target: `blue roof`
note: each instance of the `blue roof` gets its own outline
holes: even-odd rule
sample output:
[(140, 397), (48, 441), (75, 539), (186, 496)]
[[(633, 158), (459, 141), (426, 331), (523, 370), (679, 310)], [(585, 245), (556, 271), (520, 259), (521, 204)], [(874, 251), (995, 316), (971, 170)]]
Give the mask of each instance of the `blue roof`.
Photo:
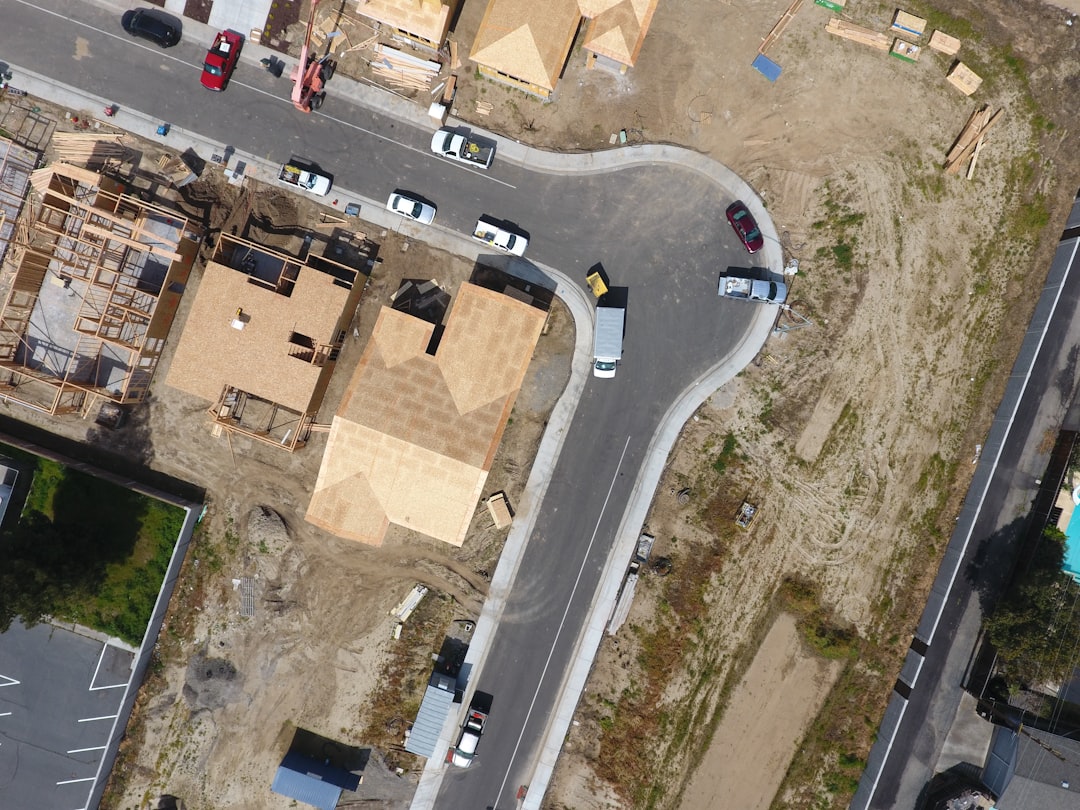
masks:
[(354, 792), (360, 783), (360, 776), (291, 751), (285, 757), (277, 770), (271, 787), (271, 791), (324, 810), (334, 810), (338, 803), (343, 788)]

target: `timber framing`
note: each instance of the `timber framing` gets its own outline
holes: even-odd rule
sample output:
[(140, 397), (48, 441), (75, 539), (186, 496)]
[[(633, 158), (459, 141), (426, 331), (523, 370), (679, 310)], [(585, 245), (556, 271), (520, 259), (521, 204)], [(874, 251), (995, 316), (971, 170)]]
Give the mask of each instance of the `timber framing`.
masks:
[(198, 249), (201, 234), (180, 214), (127, 195), (120, 183), (75, 165), (56, 163), (30, 174), (32, 193), (10, 259), (15, 271), (0, 317), (0, 399), (52, 415), (75, 413), (85, 416), (93, 404), (105, 399), (122, 405), (138, 403), (146, 397), (168, 332)]

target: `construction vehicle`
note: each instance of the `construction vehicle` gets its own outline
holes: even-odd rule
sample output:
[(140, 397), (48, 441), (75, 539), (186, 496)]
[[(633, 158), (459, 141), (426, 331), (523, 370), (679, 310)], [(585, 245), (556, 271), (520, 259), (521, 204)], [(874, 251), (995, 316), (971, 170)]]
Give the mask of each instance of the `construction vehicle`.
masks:
[(336, 62), (331, 59), (329, 53), (321, 58), (315, 56), (310, 50), (315, 14), (321, 0), (312, 0), (312, 4), (305, 36), (298, 63), (292, 72), (290, 77), (294, 84), (291, 99), (295, 108), (307, 114), (320, 108), (325, 100), (325, 83), (329, 81), (336, 70)]

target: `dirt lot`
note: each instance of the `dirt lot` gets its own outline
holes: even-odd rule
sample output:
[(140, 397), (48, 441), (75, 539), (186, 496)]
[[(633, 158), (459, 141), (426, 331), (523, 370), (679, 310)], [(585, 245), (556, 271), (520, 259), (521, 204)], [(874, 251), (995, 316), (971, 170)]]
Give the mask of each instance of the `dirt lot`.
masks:
[[(770, 54), (785, 70), (774, 86), (748, 68), (759, 44), (788, 3), (715, 3), (706, 15), (694, 0), (662, 0), (638, 64), (625, 76), (586, 70), (576, 48), (554, 103), (544, 104), (462, 72), (457, 114), (518, 139), (558, 149), (605, 149), (611, 134), (627, 128), (629, 141), (682, 143), (729, 165), (759, 190), (800, 269), (792, 295), (815, 326), (771, 339), (756, 364), (712, 398), (688, 427), (670, 463), (649, 520), (658, 554), (674, 561), (670, 576), (643, 578), (631, 618), (616, 640), (606, 639), (547, 802), (552, 807), (678, 806), (697, 790), (692, 767), (723, 749), (726, 724), (747, 703), (736, 687), (749, 669), (769, 683), (813, 659), (788, 642), (757, 660), (753, 654), (772, 626), (778, 582), (794, 572), (816, 584), (829, 626), (854, 628), (859, 660), (847, 659), (808, 739), (787, 719), (759, 725), (760, 755), (740, 770), (740, 783), (767, 785), (797, 750), (776, 803), (793, 806), (844, 806), (860, 767), (971, 470), (970, 462), (1001, 391), (1066, 209), (1079, 161), (1066, 144), (1080, 99), (1075, 31), (1058, 10), (1030, 2), (960, 3), (930, 24), (964, 38), (962, 55), (986, 80), (971, 100), (943, 81), (949, 60), (928, 50), (914, 66), (823, 33), (828, 11), (806, 4)], [(302, 521), (325, 439), (320, 432), (294, 456), (241, 439), (212, 438), (205, 405), (163, 387), (168, 350), (150, 402), (123, 433), (105, 435), (76, 420), (51, 428), (137, 456), (156, 469), (205, 485), (212, 505), (182, 581), (110, 806), (133, 807), (166, 790), (196, 807), (273, 807), (266, 785), (296, 724), (356, 746), (391, 642), (387, 610), (418, 580), (457, 600), (456, 616), (476, 611), (502, 540), (478, 521), (462, 552), (392, 531), (381, 550), (329, 538)], [(508, 488), (512, 501), (527, 473), (546, 411), (562, 387), (573, 334), (565, 310), (557, 307), (492, 471), (488, 489)], [(457, 260), (375, 231), (381, 264), (373, 276), (320, 421), (328, 421), (378, 310), (404, 277), (432, 277), (452, 286), (472, 269)], [(984, 103), (1007, 111), (987, 143), (972, 181), (943, 176), (939, 165), (973, 108)], [(313, 220), (311, 205), (278, 197), (260, 210), (280, 227)], [(413, 782), (410, 775), (366, 781), (385, 807), (404, 806)], [(884, 30), (895, 7), (858, 1), (847, 10), (854, 22)], [(256, 576), (256, 617), (241, 619), (233, 578)], [(485, 3), (468, 0), (454, 37), (470, 43)], [(730, 518), (744, 496), (761, 507), (751, 531), (737, 530)], [(472, 113), (480, 97), (496, 105), (488, 118)], [(670, 496), (685, 488), (692, 494), (687, 505)], [(771, 791), (746, 800), (768, 806)], [(721, 773), (712, 789), (728, 791)], [(207, 200), (225, 190), (203, 188)]]

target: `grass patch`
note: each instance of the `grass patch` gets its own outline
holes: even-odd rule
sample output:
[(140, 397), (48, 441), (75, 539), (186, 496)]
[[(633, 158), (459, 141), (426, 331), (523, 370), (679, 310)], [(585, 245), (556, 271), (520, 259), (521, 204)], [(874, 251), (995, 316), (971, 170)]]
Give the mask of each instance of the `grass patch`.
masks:
[(184, 511), (58, 463), (5, 449), (8, 455), (22, 459), (15, 498), (26, 496), (21, 516), (0, 533), (0, 557), (6, 559), (0, 579), (0, 628), (6, 629), (16, 617), (31, 625), (48, 616), (85, 625), (136, 645), (141, 642), (184, 519)]

